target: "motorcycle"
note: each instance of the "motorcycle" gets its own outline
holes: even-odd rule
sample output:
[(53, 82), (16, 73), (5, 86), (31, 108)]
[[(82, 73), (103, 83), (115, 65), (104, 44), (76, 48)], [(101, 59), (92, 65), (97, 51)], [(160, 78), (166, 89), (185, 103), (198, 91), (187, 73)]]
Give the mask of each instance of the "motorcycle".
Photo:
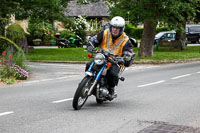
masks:
[(105, 101), (108, 101), (108, 97), (109, 93), (107, 81), (106, 76), (106, 74), (109, 69), (112, 65), (116, 65), (118, 68), (117, 70), (119, 71), (118, 76), (121, 81), (124, 81), (125, 79), (124, 77), (120, 77), (120, 76), (125, 69), (124, 62), (124, 57), (121, 57), (117, 55), (115, 55), (107, 51), (105, 51), (101, 49), (98, 52), (95, 48), (92, 44), (92, 43), (89, 42), (90, 46), (87, 47), (87, 51), (93, 53), (97, 55), (93, 56), (92, 54), (88, 54), (89, 59), (90, 58), (93, 58), (92, 62), (88, 69), (86, 70), (85, 75), (85, 76), (79, 84), (77, 89), (74, 95), (73, 102), (72, 104), (74, 109), (77, 110), (81, 109), (87, 100), (89, 96), (94, 95), (96, 98), (96, 102), (101, 104), (102, 103)]
[(77, 35), (76, 35), (75, 39), (74, 37), (70, 37), (69, 39), (64, 39), (60, 38), (62, 39), (57, 39), (57, 42), (58, 48), (63, 48), (78, 47), (83, 47), (83, 45), (82, 40), (83, 42), (82, 38)]
[(70, 41), (66, 39), (57, 39), (57, 42), (58, 48), (67, 48), (72, 47), (70, 45)]
[(82, 41), (83, 41), (81, 37), (77, 35), (76, 36), (75, 38), (71, 37), (68, 39), (70, 43), (68, 44), (72, 47), (83, 47), (83, 45)]

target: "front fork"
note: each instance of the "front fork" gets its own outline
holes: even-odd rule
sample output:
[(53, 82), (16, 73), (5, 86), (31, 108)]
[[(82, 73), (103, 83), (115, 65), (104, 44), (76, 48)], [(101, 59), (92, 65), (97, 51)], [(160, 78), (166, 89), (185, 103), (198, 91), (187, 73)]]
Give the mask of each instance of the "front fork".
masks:
[(94, 64), (94, 62), (92, 62), (88, 70), (87, 72), (86, 70), (86, 74), (85, 72), (86, 76), (91, 76), (89, 77), (94, 76), (95, 78), (94, 83), (92, 85), (89, 89), (88, 94), (88, 96), (92, 95), (93, 90), (95, 86), (100, 78), (104, 69), (105, 69), (106, 65), (106, 64), (105, 62), (101, 69), (98, 73), (97, 75), (92, 72), (91, 70)]

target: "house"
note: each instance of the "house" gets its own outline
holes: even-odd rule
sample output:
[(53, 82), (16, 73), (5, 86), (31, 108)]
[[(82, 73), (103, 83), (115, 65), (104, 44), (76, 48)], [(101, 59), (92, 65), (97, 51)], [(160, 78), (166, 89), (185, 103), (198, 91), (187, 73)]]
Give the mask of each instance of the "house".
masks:
[(83, 16), (87, 16), (86, 17), (87, 20), (96, 19), (96, 17), (99, 21), (102, 20), (102, 24), (103, 23), (107, 21), (110, 21), (108, 20), (110, 15), (109, 10), (109, 8), (105, 1), (100, 0), (99, 2), (95, 2), (84, 4), (79, 4), (78, 5), (77, 0), (73, 0), (68, 3), (68, 7), (67, 8), (68, 12), (65, 13), (66, 16), (73, 17), (78, 17), (79, 15)]

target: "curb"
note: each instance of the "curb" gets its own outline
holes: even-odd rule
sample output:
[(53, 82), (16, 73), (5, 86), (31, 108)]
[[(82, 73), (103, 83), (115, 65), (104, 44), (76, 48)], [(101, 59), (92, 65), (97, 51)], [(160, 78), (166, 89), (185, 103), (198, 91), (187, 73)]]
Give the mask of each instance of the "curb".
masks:
[(59, 63), (72, 64), (85, 64), (89, 62), (87, 61), (28, 61), (26, 62), (31, 62), (44, 63)]
[[(165, 64), (173, 64), (186, 63), (191, 62), (200, 61), (200, 59), (191, 59), (187, 60), (179, 60), (165, 61), (167, 60), (156, 62), (158, 61), (134, 61), (133, 64), (150, 64), (154, 65)], [(85, 64), (89, 62), (90, 61), (27, 61), (30, 62), (45, 63), (58, 63), (73, 64)]]

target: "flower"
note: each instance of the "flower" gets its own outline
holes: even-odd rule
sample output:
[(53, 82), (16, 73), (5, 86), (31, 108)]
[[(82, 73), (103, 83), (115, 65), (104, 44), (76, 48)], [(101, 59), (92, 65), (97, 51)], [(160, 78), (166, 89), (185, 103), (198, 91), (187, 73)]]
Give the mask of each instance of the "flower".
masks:
[(25, 70), (23, 69), (19, 66), (15, 64), (14, 65), (13, 63), (11, 68), (13, 72), (15, 72), (18, 79), (27, 79), (29, 77), (29, 73)]
[(4, 60), (5, 65), (7, 62), (8, 64), (8, 60)]
[(9, 55), (9, 59), (12, 60), (12, 55)]
[(6, 56), (6, 51), (3, 51), (2, 55), (5, 56)]

